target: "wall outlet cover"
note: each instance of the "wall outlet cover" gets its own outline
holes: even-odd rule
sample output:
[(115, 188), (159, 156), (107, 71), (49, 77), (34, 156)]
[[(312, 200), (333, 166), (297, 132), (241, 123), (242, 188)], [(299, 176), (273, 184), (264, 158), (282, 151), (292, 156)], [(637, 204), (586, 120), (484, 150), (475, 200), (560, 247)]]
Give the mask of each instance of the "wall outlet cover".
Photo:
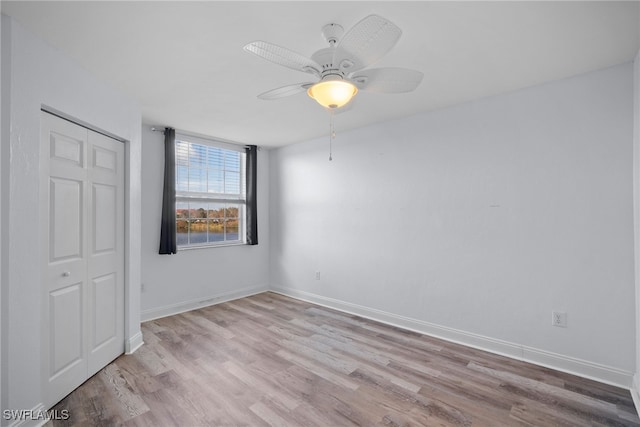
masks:
[(567, 312), (553, 311), (552, 314), (552, 326), (562, 327), (566, 328), (567, 326)]

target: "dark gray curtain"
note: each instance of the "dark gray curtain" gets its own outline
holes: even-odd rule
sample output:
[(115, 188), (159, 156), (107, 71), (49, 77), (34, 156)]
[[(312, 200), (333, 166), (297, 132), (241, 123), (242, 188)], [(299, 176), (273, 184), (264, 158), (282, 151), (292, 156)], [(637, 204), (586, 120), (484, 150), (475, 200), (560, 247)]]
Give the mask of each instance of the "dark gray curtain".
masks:
[(159, 254), (173, 254), (177, 253), (176, 237), (176, 208), (175, 204), (176, 200), (175, 187), (175, 130), (171, 128), (165, 128), (164, 134), (165, 138), (164, 143), (165, 158), (164, 181), (161, 229)]
[(247, 213), (246, 240), (248, 245), (258, 245), (257, 205), (257, 148), (254, 144), (246, 148), (247, 165), (246, 166), (246, 187), (247, 196), (246, 205)]

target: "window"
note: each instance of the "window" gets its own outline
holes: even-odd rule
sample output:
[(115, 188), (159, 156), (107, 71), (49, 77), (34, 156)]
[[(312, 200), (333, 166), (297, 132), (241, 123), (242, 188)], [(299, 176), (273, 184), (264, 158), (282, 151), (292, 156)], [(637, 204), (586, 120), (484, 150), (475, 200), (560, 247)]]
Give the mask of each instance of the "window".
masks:
[(178, 247), (195, 247), (245, 243), (245, 212), (246, 198), (245, 177), (246, 157), (244, 147), (232, 148), (215, 142), (176, 134), (175, 148), (176, 152), (176, 239)]

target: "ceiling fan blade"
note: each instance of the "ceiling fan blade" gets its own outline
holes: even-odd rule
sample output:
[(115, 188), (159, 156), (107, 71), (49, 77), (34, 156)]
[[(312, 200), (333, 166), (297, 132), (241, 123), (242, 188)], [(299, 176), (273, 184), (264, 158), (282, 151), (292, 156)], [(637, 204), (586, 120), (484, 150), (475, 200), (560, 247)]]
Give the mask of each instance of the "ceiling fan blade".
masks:
[(401, 68), (391, 68), (377, 68), (360, 71), (354, 73), (348, 78), (361, 90), (370, 92), (385, 93), (397, 93), (414, 91), (421, 82), (423, 78), (423, 73), (416, 70)]
[(377, 15), (369, 15), (359, 22), (345, 34), (336, 47), (333, 59), (334, 66), (338, 66), (341, 71), (348, 72), (359, 70), (379, 60), (396, 44), (402, 33), (402, 30), (390, 21)]
[(289, 85), (278, 88), (263, 93), (257, 96), (263, 100), (273, 100), (293, 95), (305, 91), (315, 83), (308, 82), (306, 83), (301, 83)]
[(243, 47), (245, 51), (249, 52), (275, 63), (299, 71), (306, 72), (311, 74), (320, 75), (322, 67), (313, 60), (286, 48), (270, 43), (262, 41), (256, 41), (248, 44)]

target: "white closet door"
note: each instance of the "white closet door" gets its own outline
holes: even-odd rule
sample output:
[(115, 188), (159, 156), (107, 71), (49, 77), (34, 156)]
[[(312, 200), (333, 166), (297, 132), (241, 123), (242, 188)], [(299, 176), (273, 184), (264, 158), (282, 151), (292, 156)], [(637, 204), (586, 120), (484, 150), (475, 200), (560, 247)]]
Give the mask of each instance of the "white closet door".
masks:
[(89, 132), (89, 180), (91, 187), (89, 192), (88, 239), (88, 266), (89, 292), (88, 320), (89, 358), (88, 375), (90, 377), (124, 351), (124, 144), (100, 134)]
[(124, 351), (124, 144), (44, 112), (41, 115), (41, 196), (40, 200), (41, 236), (41, 254), (44, 297), (43, 304), (43, 370), (46, 407), (55, 404), (101, 368)]
[(41, 165), (41, 213), (40, 217), (42, 233), (41, 256), (44, 262), (43, 285), (45, 292), (43, 334), (46, 343), (42, 350), (47, 381), (47, 404), (59, 400), (85, 380), (87, 371), (86, 320), (87, 256), (86, 240), (87, 218), (86, 212), (87, 194), (87, 130), (63, 120), (42, 112)]

